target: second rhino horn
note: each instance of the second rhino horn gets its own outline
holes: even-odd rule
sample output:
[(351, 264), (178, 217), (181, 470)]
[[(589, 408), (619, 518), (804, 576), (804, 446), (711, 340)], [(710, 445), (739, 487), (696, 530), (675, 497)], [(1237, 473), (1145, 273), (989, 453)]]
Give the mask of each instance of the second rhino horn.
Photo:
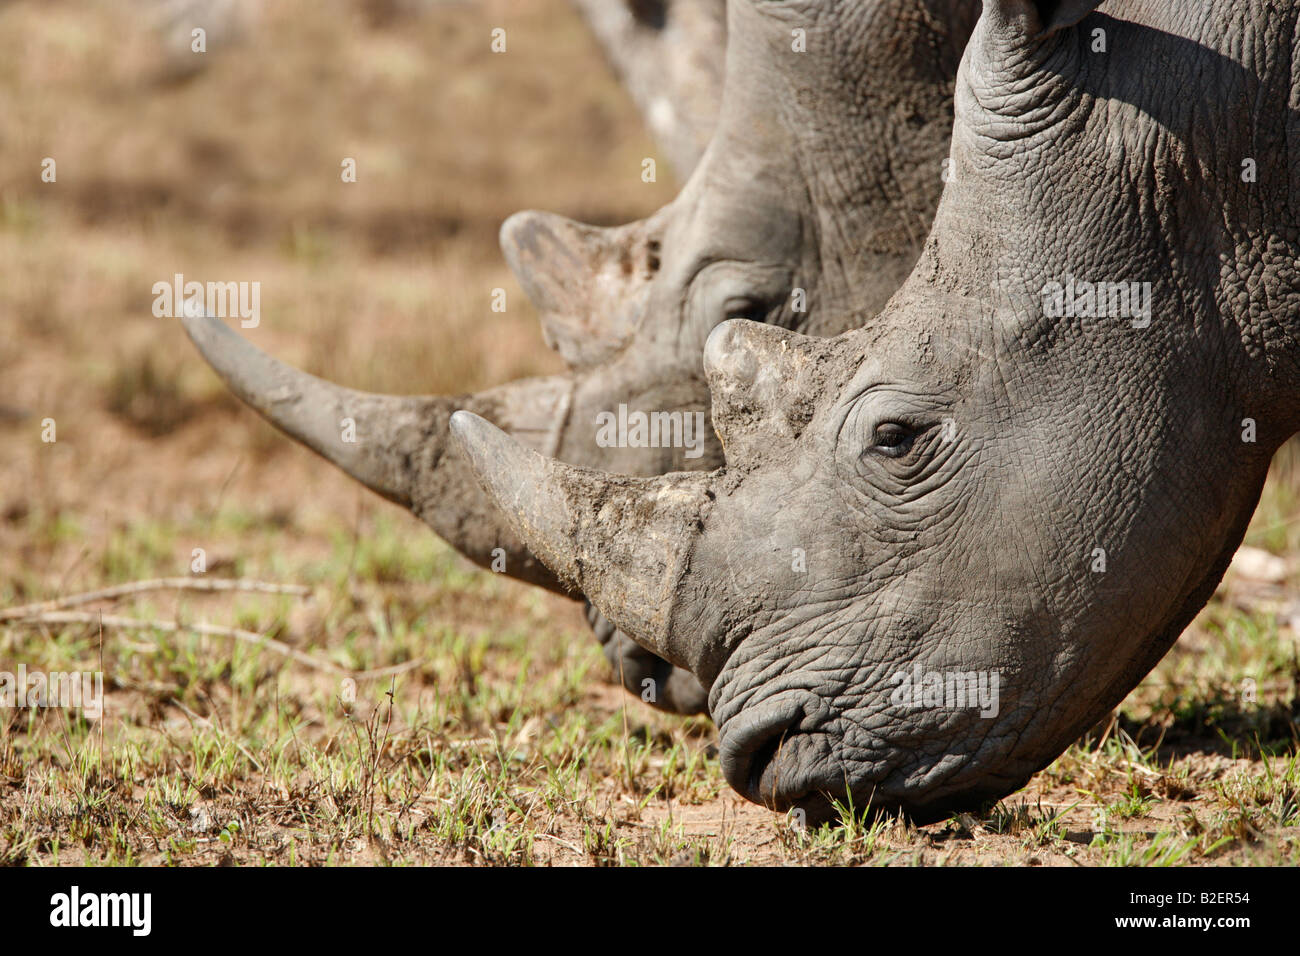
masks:
[(193, 343), (234, 394), (285, 433), (304, 444), (375, 492), (411, 511), (466, 557), (525, 581), (563, 592), (563, 586), (501, 523), (495, 507), (481, 494), (448, 438), (448, 421), (455, 409), (468, 407), (492, 418), (529, 446), (553, 455), (571, 397), (573, 382), (569, 376), (526, 379), (468, 396), (393, 396), (356, 391), (312, 376), (266, 355), (215, 317), (188, 314), (181, 319)]

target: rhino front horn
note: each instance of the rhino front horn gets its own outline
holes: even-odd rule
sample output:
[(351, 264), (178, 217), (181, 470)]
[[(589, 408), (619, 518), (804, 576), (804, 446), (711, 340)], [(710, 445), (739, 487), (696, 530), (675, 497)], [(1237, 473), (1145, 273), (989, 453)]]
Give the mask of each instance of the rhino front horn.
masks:
[(285, 433), (310, 448), (378, 494), (410, 510), (452, 546), (478, 564), (557, 591), (566, 590), (501, 521), (495, 505), (482, 494), (472, 473), (447, 439), (447, 422), (456, 408), (471, 407), (501, 423), (523, 441), (552, 452), (572, 394), (573, 380), (564, 376), (525, 380), (469, 396), (389, 396), (350, 390), (305, 373), (264, 354), (213, 316), (185, 315), (181, 320), (194, 345), (236, 396)]
[(530, 549), (557, 574), (587, 595), (596, 607), (642, 646), (697, 675), (706, 649), (674, 632), (674, 613), (680, 608), (678, 587), (688, 565), (692, 545), (712, 504), (714, 475), (682, 473), (646, 478), (611, 475), (558, 462), (525, 448), (491, 423), (467, 411), (457, 411), (451, 418), (450, 427), (484, 489), (498, 503), (508, 523)]

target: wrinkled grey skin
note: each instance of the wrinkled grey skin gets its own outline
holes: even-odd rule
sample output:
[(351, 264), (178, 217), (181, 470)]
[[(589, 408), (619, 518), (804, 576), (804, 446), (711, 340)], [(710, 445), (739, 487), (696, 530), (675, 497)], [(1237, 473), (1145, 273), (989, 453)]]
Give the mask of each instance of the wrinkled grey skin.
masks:
[(713, 134), (717, 119), (723, 78), (725, 39), (725, 0), (572, 0), (597, 38), (613, 68), (637, 106), (653, 138), (683, 179), (697, 165)]
[[(701, 456), (687, 459), (684, 448), (610, 448), (597, 445), (596, 415), (626, 404), (630, 409), (708, 414), (710, 404), (701, 356), (710, 331), (727, 319), (744, 317), (819, 336), (840, 333), (878, 310), (910, 271), (937, 204), (951, 124), (951, 83), (978, 9), (972, 0), (863, 0), (829, 3), (814, 21), (765, 0), (740, 0), (729, 5), (725, 84), (717, 134), (680, 196), (646, 221), (602, 229), (540, 212), (518, 213), (503, 225), (500, 244), (511, 267), (541, 314), (546, 338), (570, 366), (567, 374), (516, 382), (471, 396), (394, 397), (354, 392), (306, 375), (262, 354), (214, 318), (186, 318), (190, 338), (237, 395), (279, 427), (380, 494), (409, 509), (467, 557), (486, 567), (503, 555), (507, 575), (557, 590), (566, 587), (536, 560), (483, 492), (448, 433), (448, 417), (458, 408), (472, 410), (547, 457), (631, 476), (714, 467), (722, 462), (721, 448), (710, 428)], [(656, 704), (682, 713), (704, 710), (704, 689), (609, 629), (600, 629), (614, 668), (628, 688), (641, 695), (646, 677), (656, 681)], [(342, 443), (339, 421), (356, 421), (356, 443)], [(794, 28), (807, 29), (807, 53), (791, 48)], [(807, 311), (795, 310), (793, 290), (802, 289)]]
[[(1242, 0), (1091, 2), (988, 0), (958, 77), (951, 181), (916, 270), (878, 318), (829, 342), (745, 322), (728, 322), (711, 333), (704, 358), (727, 465), (713, 474), (621, 479), (542, 460), (470, 414), (454, 416), (451, 427), (533, 550), (629, 635), (697, 676), (708, 689), (726, 778), (752, 801), (826, 817), (831, 797), (929, 819), (1014, 792), (1111, 708), (1156, 664), (1212, 593), (1243, 536), (1275, 449), (1300, 427), (1300, 324), (1296, 38), (1300, 33), (1300, 3)], [(1151, 321), (1047, 316), (1042, 289), (1066, 279), (1151, 282)], [(999, 708), (988, 718), (952, 699), (912, 709), (892, 700), (899, 676), (919, 665), (924, 673), (984, 672), (1000, 676)], [(1108, 53), (1093, 52), (1094, 30), (1105, 30)], [(1258, 163), (1257, 182), (1242, 181), (1246, 158)], [(791, 569), (794, 548), (806, 552), (806, 573)], [(1243, 420), (1257, 423), (1257, 441), (1243, 441)]]

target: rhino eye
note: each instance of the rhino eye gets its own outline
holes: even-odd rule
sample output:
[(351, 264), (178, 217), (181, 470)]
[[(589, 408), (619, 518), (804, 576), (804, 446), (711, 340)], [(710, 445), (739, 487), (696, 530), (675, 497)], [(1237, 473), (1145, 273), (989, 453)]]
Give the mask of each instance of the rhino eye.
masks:
[(915, 437), (915, 432), (903, 424), (889, 422), (877, 426), (873, 435), (870, 451), (887, 457), (898, 458), (906, 455), (911, 448)]
[(768, 311), (766, 305), (755, 298), (745, 296), (731, 297), (725, 303), (724, 310), (726, 319), (745, 319), (760, 322), (766, 322)]

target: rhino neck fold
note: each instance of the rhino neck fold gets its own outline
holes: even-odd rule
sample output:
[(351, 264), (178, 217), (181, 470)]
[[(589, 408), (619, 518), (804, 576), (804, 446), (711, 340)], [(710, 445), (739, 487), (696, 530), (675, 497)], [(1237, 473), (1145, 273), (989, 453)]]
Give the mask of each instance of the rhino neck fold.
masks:
[[(980, 0), (882, 0), (849, 10), (809, 11), (772, 4), (730, 3), (728, 76), (748, 79), (724, 85), (723, 110), (713, 151), (752, 155), (747, 175), (754, 182), (798, 183), (812, 213), (804, 228), (809, 271), (817, 275), (812, 322), (799, 331), (830, 336), (852, 329), (878, 310), (908, 276), (932, 223), (945, 177), (944, 162), (953, 125), (952, 90), (964, 47), (980, 14)], [(751, 79), (758, 62), (766, 72), (760, 83)]]

